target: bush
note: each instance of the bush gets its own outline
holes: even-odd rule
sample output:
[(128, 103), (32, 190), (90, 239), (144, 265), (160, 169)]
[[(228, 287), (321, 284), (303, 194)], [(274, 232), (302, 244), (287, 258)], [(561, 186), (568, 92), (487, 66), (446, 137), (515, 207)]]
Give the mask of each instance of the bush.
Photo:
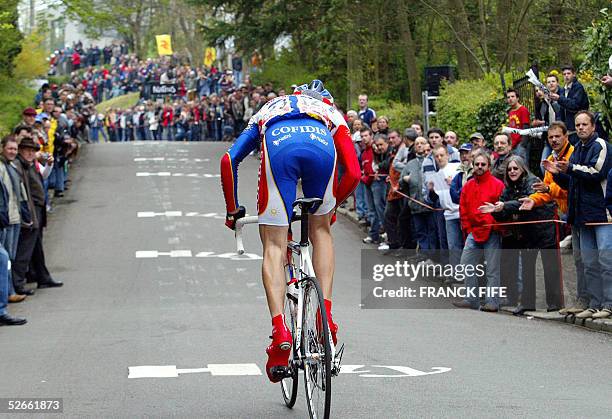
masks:
[(420, 106), (397, 102), (377, 99), (369, 99), (369, 107), (375, 110), (377, 116), (386, 116), (389, 120), (389, 127), (393, 129), (398, 129), (402, 135), (404, 129), (410, 127), (415, 120), (422, 120), (422, 109)]
[(606, 130), (612, 134), (612, 89), (605, 87), (599, 80), (602, 76), (608, 72), (608, 58), (612, 52), (608, 39), (610, 33), (612, 33), (612, 10), (606, 9), (602, 9), (598, 20), (594, 21), (591, 27), (585, 30), (586, 37), (583, 46), (586, 54), (585, 59), (581, 67), (582, 71), (579, 75), (579, 80), (583, 83), (585, 88), (590, 95), (592, 110), (602, 113), (602, 122)]
[(508, 107), (504, 99), (499, 98), (491, 101), (483, 105), (479, 110), (476, 118), (477, 124), (477, 131), (483, 134), (486, 139), (492, 140), (495, 134), (501, 126), (507, 124), (508, 117), (507, 112)]
[(289, 54), (281, 54), (280, 57), (266, 60), (260, 71), (250, 74), (254, 85), (262, 85), (266, 83), (271, 83), (276, 88), (283, 88), (289, 93), (291, 93), (290, 88), (292, 84), (298, 84), (308, 83), (312, 80), (317, 78), (316, 75), (309, 72), (301, 65), (295, 62)]
[(47, 53), (44, 44), (44, 37), (36, 32), (34, 32), (23, 39), (21, 52), (16, 57), (14, 61), (15, 73), (20, 79), (27, 80), (35, 79), (40, 76), (45, 76), (48, 70), (48, 64), (46, 60)]
[(33, 106), (33, 102), (36, 92), (32, 89), (25, 86), (20, 82), (14, 79), (5, 77), (0, 77), (0, 137), (7, 135), (21, 121), (22, 112), (26, 107)]
[(479, 123), (478, 116), (481, 108), (499, 97), (500, 89), (499, 82), (496, 75), (487, 75), (484, 79), (476, 80), (465, 80), (457, 81), (451, 84), (444, 82), (441, 88), (440, 96), (436, 103), (437, 119), (436, 117), (437, 125), (444, 130), (452, 130), (456, 132), (460, 140), (467, 140), (470, 134), (476, 132), (479, 128)]

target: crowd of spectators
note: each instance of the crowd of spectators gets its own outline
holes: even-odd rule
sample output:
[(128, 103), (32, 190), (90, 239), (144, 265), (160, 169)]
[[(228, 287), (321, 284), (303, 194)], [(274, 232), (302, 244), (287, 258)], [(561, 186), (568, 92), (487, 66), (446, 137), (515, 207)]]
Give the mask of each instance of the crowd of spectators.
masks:
[[(547, 82), (550, 92), (537, 91), (536, 111), (533, 115), (520, 102), (519, 93), (512, 89), (507, 90), (508, 126), (515, 131), (501, 128), (492, 139), (477, 132), (462, 140), (450, 129), (430, 128), (426, 133), (418, 120), (409, 127), (390, 128), (392, 121), (369, 108), (366, 94), (359, 97), (359, 110), (346, 113), (362, 168), (362, 179), (355, 193), (355, 211), (360, 223), (369, 232), (362, 242), (374, 245), (383, 253), (405, 258), (404, 249), (417, 249), (415, 262), (428, 265), (475, 266), (484, 260), (486, 268), (483, 278), (467, 274), (464, 285), (477, 288), (481, 281), (488, 287), (506, 287), (507, 295), (502, 299), (490, 294), (486, 299), (470, 298), (454, 303), (459, 307), (496, 312), (503, 306), (511, 306), (516, 316), (536, 309), (536, 262), (540, 254), (544, 276), (547, 310), (581, 318), (606, 318), (612, 315), (612, 152), (606, 132), (600, 128), (599, 117), (589, 111), (589, 98), (571, 66), (563, 67), (564, 88), (560, 86), (557, 74), (548, 75)], [(565, 307), (560, 249), (560, 241), (564, 247), (572, 246), (576, 269), (576, 302), (570, 307)], [(543, 135), (523, 135), (516, 130), (547, 126)], [(531, 150), (543, 150), (541, 160), (529, 167)], [(457, 281), (452, 275), (443, 279), (449, 284)]]
[(39, 108), (28, 107), (22, 111), (22, 120), (14, 129), (12, 134), (4, 137), (0, 143), (0, 317), (0, 325), (22, 325), (28, 321), (24, 318), (11, 316), (6, 306), (10, 303), (19, 303), (35, 293), (34, 288), (26, 286), (28, 282), (36, 283), (37, 289), (59, 287), (64, 284), (54, 279), (46, 267), (43, 239), (43, 234), (47, 224), (47, 214), (52, 211), (51, 204), (53, 198), (62, 198), (67, 187), (66, 177), (70, 161), (76, 156), (79, 146), (78, 130), (75, 122), (81, 118), (79, 105), (69, 109), (62, 108), (62, 102), (52, 95), (51, 90), (44, 90)]
[[(154, 59), (140, 59), (129, 52), (125, 44), (114, 44), (101, 49), (93, 45), (85, 51), (80, 42), (55, 52), (50, 59), (50, 73), (69, 75), (69, 82), (61, 86), (50, 85), (53, 91), (60, 91), (59, 96), (62, 101), (84, 100), (91, 107), (85, 113), (83, 123), (86, 140), (97, 143), (101, 139), (113, 142), (141, 140), (196, 141), (230, 141), (240, 133), (252, 115), (260, 109), (267, 100), (286, 93), (283, 89), (274, 90), (270, 84), (255, 87), (244, 70), (242, 56), (232, 56), (230, 67), (219, 68), (215, 65), (196, 67), (182, 63), (174, 57), (165, 57)], [(113, 107), (102, 113), (95, 113), (94, 104), (136, 91), (140, 98), (136, 105), (125, 108)], [(157, 97), (152, 90), (151, 85), (174, 86), (175, 93)]]
[[(485, 259), (487, 287), (506, 286), (507, 298), (468, 299), (456, 302), (457, 306), (494, 312), (504, 305), (513, 307), (516, 315), (535, 309), (535, 276), (538, 253), (543, 261), (547, 309), (584, 318), (612, 317), (612, 166), (612, 151), (595, 115), (589, 112), (589, 98), (571, 66), (563, 67), (563, 88), (557, 75), (552, 73), (545, 79), (549, 92), (538, 91), (534, 114), (520, 103), (519, 91), (507, 90), (508, 128), (549, 127), (540, 137), (501, 130), (491, 139), (477, 132), (462, 140), (452, 129), (430, 128), (426, 133), (418, 120), (410, 126), (394, 128), (390, 120), (369, 108), (367, 95), (358, 96), (359, 110), (345, 113), (362, 168), (362, 179), (355, 193), (355, 212), (369, 234), (362, 240), (386, 253), (416, 248), (419, 264), (474, 265)], [(39, 288), (62, 285), (50, 276), (44, 264), (42, 234), (50, 204), (50, 189), (57, 198), (63, 197), (69, 163), (83, 143), (101, 141), (163, 140), (172, 141), (233, 140), (265, 102), (286, 92), (270, 85), (254, 86), (248, 76), (244, 77), (240, 57), (234, 57), (231, 68), (193, 68), (166, 58), (141, 60), (128, 52), (124, 44), (84, 50), (80, 44), (57, 52), (51, 59), (51, 72), (71, 75), (68, 84), (43, 86), (35, 99), (36, 107), (23, 110), (23, 121), (3, 143), (2, 181), (9, 215), (0, 239), (5, 250), (0, 250), (0, 324), (21, 324), (26, 321), (9, 316), (4, 301), (18, 302), (34, 291), (25, 287), (26, 280), (37, 282)], [(560, 243), (572, 245), (577, 274), (576, 303), (565, 308), (560, 252)], [(112, 108), (102, 115), (94, 108), (98, 102), (131, 92), (140, 92), (139, 104), (126, 109)], [(177, 86), (177, 93), (156, 101), (149, 88), (150, 84)], [(541, 165), (530, 166), (533, 150), (541, 151)], [(476, 287), (480, 280), (476, 276), (467, 276), (464, 284)], [(7, 290), (3, 293), (1, 284), (6, 275)], [(612, 80), (603, 78), (604, 85), (612, 84)]]

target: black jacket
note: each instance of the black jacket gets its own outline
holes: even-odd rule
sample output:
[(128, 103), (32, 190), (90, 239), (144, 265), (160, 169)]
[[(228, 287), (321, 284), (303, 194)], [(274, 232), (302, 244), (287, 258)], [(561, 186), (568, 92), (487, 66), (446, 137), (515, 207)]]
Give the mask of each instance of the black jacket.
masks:
[[(525, 175), (514, 184), (508, 184), (502, 193), (500, 201), (504, 202), (504, 209), (500, 212), (492, 214), (497, 221), (504, 222), (514, 222), (542, 220), (548, 220), (555, 219), (556, 211), (556, 205), (553, 201), (542, 206), (538, 206), (529, 211), (519, 210), (519, 208), (522, 204), (518, 199), (526, 197), (534, 193), (533, 184), (540, 181), (538, 178), (531, 174)], [(547, 223), (529, 224), (505, 227), (505, 231), (509, 231), (516, 239), (523, 243), (525, 248), (539, 249), (548, 248), (556, 248), (558, 241), (556, 223), (549, 222)]]
[[(575, 121), (574, 121), (576, 113), (581, 110), (589, 110), (589, 100), (586, 92), (583, 86), (579, 83), (577, 79), (574, 79), (569, 90), (561, 92), (558, 102), (561, 108), (560, 112), (561, 114), (561, 119), (566, 125), (569, 131), (575, 131)], [(565, 95), (567, 92), (567, 98)]]
[(590, 222), (608, 222), (605, 201), (605, 186), (607, 177), (612, 165), (612, 146), (594, 134), (586, 143), (579, 141), (574, 147), (574, 151), (569, 160), (569, 165), (567, 173), (561, 173), (553, 176), (554, 181), (562, 188), (568, 190), (568, 224), (579, 225)]

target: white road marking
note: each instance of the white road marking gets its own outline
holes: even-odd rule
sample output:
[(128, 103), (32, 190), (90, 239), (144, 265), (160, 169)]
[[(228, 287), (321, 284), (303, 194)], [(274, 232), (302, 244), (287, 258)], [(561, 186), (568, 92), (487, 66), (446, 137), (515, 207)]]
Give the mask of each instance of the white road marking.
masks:
[(230, 252), (218, 254), (211, 251), (205, 251), (199, 252), (194, 255), (191, 250), (174, 250), (168, 251), (146, 250), (135, 251), (135, 257), (149, 259), (154, 258), (158, 258), (162, 256), (169, 256), (172, 258), (189, 258), (193, 257), (200, 258), (215, 258), (228, 259), (237, 261), (246, 260), (263, 260), (262, 256), (252, 253), (246, 253), (239, 255), (236, 253)]
[[(177, 369), (175, 365), (145, 366), (140, 366), (128, 367), (128, 378), (177, 378), (181, 374), (204, 373), (209, 373), (213, 376), (255, 376), (262, 375), (261, 369), (255, 363), (243, 363), (241, 364), (208, 364), (206, 368), (193, 368)], [(340, 373), (357, 375), (363, 378), (382, 378), (405, 377), (415, 377), (443, 373), (451, 371), (451, 368), (445, 367), (431, 367), (436, 371), (426, 372), (421, 371), (405, 366), (394, 366), (372, 365), (371, 368), (381, 368), (388, 369), (401, 373), (399, 374), (367, 374), (371, 370), (364, 370), (358, 371), (367, 365), (342, 365)]]
[(138, 157), (134, 158), (134, 162), (156, 161), (179, 162), (191, 162), (189, 161), (198, 162), (208, 162), (211, 160), (208, 158), (184, 158), (164, 157)]
[(173, 217), (180, 217), (184, 214), (180, 211), (171, 211), (157, 212), (145, 211), (143, 212), (138, 212), (137, 215), (138, 218), (150, 218), (158, 216)]
[(151, 251), (147, 250), (145, 251), (136, 251), (135, 256), (137, 258), (157, 258), (161, 256), (169, 256), (172, 258), (177, 258), (192, 257), (192, 253), (191, 250), (174, 250), (167, 252), (162, 252), (154, 250)]
[(156, 177), (154, 176), (163, 177), (179, 177), (202, 178), (219, 178), (221, 174), (215, 174), (203, 173), (205, 174), (197, 173), (182, 173), (160, 172), (137, 172), (136, 175), (138, 177)]
[(160, 212), (148, 211), (137, 211), (137, 217), (140, 218), (166, 217), (200, 217), (204, 218), (225, 219), (225, 216), (218, 213), (212, 212), (207, 213), (193, 212), (172, 211), (164, 211)]

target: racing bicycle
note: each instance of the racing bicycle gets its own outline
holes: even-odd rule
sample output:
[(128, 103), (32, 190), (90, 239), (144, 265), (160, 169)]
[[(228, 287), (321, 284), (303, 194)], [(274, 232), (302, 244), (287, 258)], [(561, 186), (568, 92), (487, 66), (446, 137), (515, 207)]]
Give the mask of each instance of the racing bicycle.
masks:
[[(292, 229), (289, 227), (285, 272), (287, 284), (287, 289), (284, 307), (285, 317), (292, 334), (293, 344), (288, 366), (280, 383), (284, 402), (290, 408), (294, 407), (297, 397), (299, 370), (303, 370), (304, 376), (307, 407), (311, 418), (329, 418), (331, 406), (331, 377), (339, 374), (344, 344), (338, 350), (333, 343), (328, 325), (324, 298), (318, 281), (315, 277), (310, 254), (308, 228), (309, 210), (323, 201), (317, 198), (299, 198), (293, 204), (293, 208), (299, 207), (299, 213), (294, 211), (291, 223), (300, 221), (301, 234), (299, 242), (293, 240)], [(235, 230), (238, 254), (244, 254), (242, 231), (244, 225), (258, 223), (258, 216), (249, 216), (237, 220)]]

